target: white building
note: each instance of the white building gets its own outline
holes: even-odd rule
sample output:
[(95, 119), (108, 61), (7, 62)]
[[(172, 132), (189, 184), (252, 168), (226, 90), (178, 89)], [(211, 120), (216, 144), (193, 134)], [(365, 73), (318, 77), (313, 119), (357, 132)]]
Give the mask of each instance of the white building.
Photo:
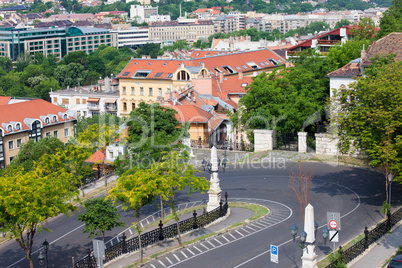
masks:
[(149, 28), (147, 27), (130, 27), (125, 29), (121, 29), (111, 30), (111, 32), (114, 32), (118, 34), (118, 47), (128, 46), (129, 47), (136, 47), (141, 46), (147, 43), (151, 43), (152, 42), (149, 38)]
[(134, 19), (139, 23), (147, 22), (149, 20), (150, 16), (157, 16), (158, 14), (158, 7), (147, 6), (137, 5), (131, 5), (130, 10), (130, 18), (133, 19)]
[(119, 97), (119, 92), (117, 80), (111, 80), (110, 78), (106, 77), (103, 83), (93, 86), (69, 88), (52, 92), (54, 91), (49, 92), (52, 103), (63, 107), (71, 112), (76, 118), (80, 117), (90, 117), (102, 113), (108, 113), (120, 116)]

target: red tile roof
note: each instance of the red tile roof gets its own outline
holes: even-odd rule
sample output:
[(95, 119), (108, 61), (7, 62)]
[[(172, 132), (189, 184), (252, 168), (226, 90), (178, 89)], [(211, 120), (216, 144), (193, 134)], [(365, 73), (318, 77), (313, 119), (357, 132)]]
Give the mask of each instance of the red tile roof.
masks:
[[(7, 125), (12, 124), (14, 129), (13, 133), (17, 131), (14, 127), (17, 122), (21, 123), (21, 130), (26, 130), (30, 129), (26, 120), (33, 119), (37, 119), (41, 121), (43, 126), (51, 125), (55, 123), (52, 120), (53, 116), (57, 116), (57, 122), (62, 122), (69, 121), (75, 119), (71, 116), (67, 115), (67, 119), (63, 119), (61, 115), (63, 115), (67, 110), (56, 105), (50, 103), (41, 99), (33, 100), (5, 105), (0, 106), (0, 128), (3, 128), (6, 134), (10, 132), (7, 131)], [(50, 121), (47, 125), (44, 118), (49, 115)]]
[(177, 111), (176, 117), (179, 122), (201, 123), (207, 123), (212, 116), (212, 114), (205, 111), (196, 105), (189, 104), (187, 105), (166, 105), (165, 107), (171, 108)]
[(6, 97), (0, 96), (0, 105), (6, 105), (11, 98), (12, 97)]
[(226, 76), (228, 77), (224, 77), (223, 83), (219, 83), (219, 86), (222, 92), (222, 93), (233, 94), (245, 94), (246, 92), (245, 88), (253, 82), (253, 78), (251, 77), (244, 77), (240, 80), (238, 76)]
[(334, 77), (332, 78), (341, 77), (351, 78), (360, 75), (360, 65), (359, 63), (351, 62), (353, 63), (349, 63), (339, 69), (336, 70), (326, 75), (329, 77)]
[[(89, 158), (85, 160), (85, 162), (90, 163), (102, 163), (104, 159), (105, 154), (104, 154), (103, 150), (100, 149), (93, 154)], [(113, 163), (109, 161), (105, 161), (104, 163), (108, 165), (113, 164)]]
[[(233, 74), (222, 67), (227, 66), (231, 67), (234, 72), (250, 72), (254, 70), (245, 63), (250, 62), (254, 62), (262, 70), (274, 67), (274, 65), (268, 61), (272, 58), (280, 64), (284, 64), (285, 60), (281, 57), (269, 49), (265, 49), (263, 50), (253, 51), (215, 56), (185, 60), (179, 60), (173, 59), (169, 60), (161, 59), (132, 59), (118, 76), (120, 78), (133, 78), (137, 71), (141, 71), (143, 73), (149, 72), (145, 79), (152, 79), (171, 80), (172, 78), (170, 75), (178, 69), (183, 62), (188, 67), (200, 67), (203, 62), (206, 68), (215, 74), (216, 72), (213, 68), (219, 68), (224, 75)], [(263, 61), (268, 62), (268, 66), (259, 64)]]

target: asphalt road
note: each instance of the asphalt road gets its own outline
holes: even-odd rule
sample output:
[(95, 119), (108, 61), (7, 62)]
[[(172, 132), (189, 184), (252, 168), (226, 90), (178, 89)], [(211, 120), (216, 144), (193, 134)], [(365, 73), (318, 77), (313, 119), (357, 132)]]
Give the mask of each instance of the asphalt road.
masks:
[[(300, 257), (301, 252), (296, 243), (288, 242), (291, 238), (289, 229), (293, 222), (299, 226), (299, 233), (303, 228), (303, 220), (298, 202), (287, 193), (290, 171), (298, 172), (298, 163), (287, 162), (283, 164), (272, 164), (264, 163), (264, 168), (260, 164), (231, 166), (227, 168), (225, 173), (220, 172), (221, 186), (223, 192), (227, 191), (230, 198), (253, 198), (264, 199), (282, 203), (292, 208), (292, 215), (287, 221), (224, 247), (209, 252), (180, 263), (179, 267), (237, 267), (275, 267), (270, 263), (268, 250), (270, 244), (282, 245), (279, 249), (279, 267), (296, 267), (301, 264)], [(344, 243), (362, 232), (365, 226), (372, 226), (379, 222), (383, 217), (380, 212), (382, 203), (385, 198), (385, 180), (382, 174), (365, 169), (335, 165), (315, 163), (304, 163), (303, 168), (310, 168), (315, 173), (311, 188), (310, 203), (314, 206), (316, 222), (321, 226), (325, 225), (327, 212), (338, 212), (342, 215), (340, 238), (340, 244)], [(33, 258), (36, 262), (41, 244), (46, 239), (50, 242), (49, 257), (49, 266), (64, 267), (71, 265), (73, 256), (77, 260), (85, 254), (87, 248), (91, 246), (91, 239), (82, 233), (83, 227), (82, 223), (77, 221), (78, 213), (70, 217), (62, 215), (50, 220), (44, 225), (53, 232), (44, 231), (35, 235), (35, 242), (33, 248)], [(25, 253), (14, 240), (0, 245), (0, 267), (28, 267), (28, 262), (24, 259)], [(208, 198), (206, 194), (194, 194), (190, 196), (183, 192), (178, 197), (177, 203), (181, 203), (200, 200)], [(392, 206), (396, 207), (402, 204), (401, 196), (402, 190), (401, 185), (392, 185)], [(318, 254), (327, 253), (332, 245), (321, 243), (320, 230), (317, 235)], [(122, 219), (129, 225), (135, 220), (131, 211), (121, 211)], [(144, 208), (142, 212), (143, 218), (158, 210), (155, 204)], [(105, 242), (125, 229), (117, 228), (106, 234)], [(199, 173), (203, 176), (210, 176), (206, 173)]]

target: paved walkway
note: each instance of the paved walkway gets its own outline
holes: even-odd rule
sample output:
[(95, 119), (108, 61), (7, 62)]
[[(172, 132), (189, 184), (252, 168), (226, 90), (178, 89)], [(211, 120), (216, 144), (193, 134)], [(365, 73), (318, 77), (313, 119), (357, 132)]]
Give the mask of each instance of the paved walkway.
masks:
[(368, 250), (349, 264), (348, 267), (353, 268), (379, 268), (386, 263), (391, 256), (395, 254), (399, 246), (402, 246), (402, 228), (401, 224), (400, 224), (393, 228), (392, 233), (388, 233), (381, 239), (376, 243), (370, 246)]

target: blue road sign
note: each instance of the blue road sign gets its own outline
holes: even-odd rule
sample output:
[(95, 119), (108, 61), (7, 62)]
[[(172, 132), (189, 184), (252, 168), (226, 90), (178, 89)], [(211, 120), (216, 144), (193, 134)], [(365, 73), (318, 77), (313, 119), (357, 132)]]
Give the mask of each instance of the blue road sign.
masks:
[(271, 251), (272, 255), (278, 255), (278, 247), (273, 245), (271, 245)]

